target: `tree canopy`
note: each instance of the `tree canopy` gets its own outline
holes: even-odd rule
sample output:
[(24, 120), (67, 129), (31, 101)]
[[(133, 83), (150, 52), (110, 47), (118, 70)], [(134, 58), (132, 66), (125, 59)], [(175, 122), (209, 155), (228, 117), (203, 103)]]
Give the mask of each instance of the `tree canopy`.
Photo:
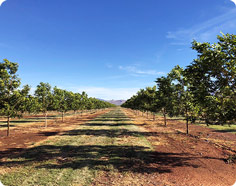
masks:
[[(205, 120), (207, 124), (223, 124), (227, 123), (229, 124), (235, 122), (236, 118), (236, 39), (236, 35), (230, 34), (223, 35), (217, 37), (219, 42), (212, 44), (206, 42), (201, 43), (194, 40), (192, 43), (192, 49), (197, 51), (198, 54), (196, 59), (184, 69), (177, 65), (165, 76), (160, 77), (156, 79), (157, 88), (156, 89), (155, 98), (149, 95), (147, 99), (148, 94), (144, 94), (149, 90), (140, 89), (138, 93), (129, 99), (122, 106), (134, 109), (156, 111), (161, 111), (163, 114), (166, 126), (166, 113), (170, 116), (182, 116), (186, 119), (187, 132), (188, 134), (188, 121), (194, 122), (197, 118)], [(155, 100), (154, 102), (149, 102), (150, 99)]]
[(115, 105), (93, 98), (89, 98), (85, 92), (82, 92), (82, 94), (76, 93), (69, 91), (60, 89), (56, 87), (52, 90), (51, 85), (48, 83), (40, 82), (35, 91), (34, 95), (30, 95), (30, 86), (26, 85), (20, 88), (21, 82), (17, 74), (16, 74), (19, 66), (18, 63), (11, 62), (5, 58), (0, 64), (0, 115), (6, 117), (7, 117), (7, 134), (9, 137), (10, 125), (10, 118), (19, 117), (25, 112), (32, 113), (43, 112), (45, 115), (45, 127), (47, 127), (47, 115), (48, 111), (58, 111), (62, 113), (62, 121), (65, 112), (72, 110), (75, 112), (78, 110), (91, 109), (96, 109), (112, 107)]

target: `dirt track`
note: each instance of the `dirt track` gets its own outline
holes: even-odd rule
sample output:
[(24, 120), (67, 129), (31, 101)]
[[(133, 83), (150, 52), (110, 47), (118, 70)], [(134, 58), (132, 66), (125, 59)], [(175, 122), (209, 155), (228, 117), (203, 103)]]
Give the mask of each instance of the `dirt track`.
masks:
[[(128, 177), (124, 177), (121, 173), (115, 176), (109, 175), (104, 175), (98, 178), (92, 185), (156, 185), (160, 186), (169, 185), (190, 185), (197, 186), (201, 185), (206, 186), (230, 186), (234, 184), (236, 180), (236, 164), (227, 164), (225, 161), (229, 155), (235, 154), (236, 142), (235, 134), (219, 133), (207, 128), (196, 126), (190, 126), (191, 135), (188, 136), (183, 133), (184, 129), (184, 124), (180, 122), (169, 122), (169, 127), (164, 127), (160, 118), (154, 122), (143, 117), (134, 115), (135, 114), (125, 109), (125, 114), (131, 118), (133, 123), (139, 127), (156, 151), (149, 155), (152, 160), (146, 165), (147, 169), (143, 174), (137, 173), (133, 173)], [(33, 145), (34, 146), (46, 139), (55, 137), (60, 134), (73, 129), (89, 120), (94, 118), (104, 112), (91, 115), (84, 115), (81, 119), (70, 118), (72, 119), (67, 119), (65, 123), (51, 122), (48, 128), (44, 129), (41, 124), (37, 124), (19, 127), (11, 130), (11, 137), (5, 137), (6, 132), (2, 130), (0, 132), (0, 138), (1, 142), (0, 147), (0, 159), (4, 159), (13, 153), (19, 153), (18, 148), (24, 149)]]

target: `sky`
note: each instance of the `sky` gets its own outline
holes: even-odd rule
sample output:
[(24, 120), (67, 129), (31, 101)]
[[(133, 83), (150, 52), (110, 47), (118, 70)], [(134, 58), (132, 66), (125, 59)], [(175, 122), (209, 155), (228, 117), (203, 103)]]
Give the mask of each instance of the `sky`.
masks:
[(40, 82), (48, 82), (52, 87), (56, 86), (60, 88), (75, 92), (85, 91), (89, 96), (108, 100), (113, 99), (128, 99), (140, 89), (149, 86), (154, 86), (156, 78), (166, 75), (176, 64), (185, 67), (197, 57), (197, 53), (191, 49), (191, 43), (194, 39), (200, 42), (217, 42), (217, 35), (229, 33), (235, 35), (236, 27), (236, 4), (230, 0), (139, 0), (20, 0), (0, 0), (0, 61), (6, 59), (19, 64), (18, 74), (21, 79), (22, 85), (29, 84), (33, 91)]

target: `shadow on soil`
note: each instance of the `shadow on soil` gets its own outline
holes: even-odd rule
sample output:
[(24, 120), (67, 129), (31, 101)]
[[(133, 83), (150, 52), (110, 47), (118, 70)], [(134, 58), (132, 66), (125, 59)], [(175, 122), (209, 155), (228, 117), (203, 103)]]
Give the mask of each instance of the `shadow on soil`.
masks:
[[(16, 161), (9, 159), (1, 163), (0, 161), (0, 166), (6, 166), (10, 167), (31, 165), (33, 163), (39, 163), (36, 168), (57, 169), (69, 168), (76, 169), (81, 169), (85, 167), (96, 170), (111, 171), (107, 166), (112, 166), (120, 172), (127, 172), (150, 173), (156, 172), (161, 173), (166, 173), (171, 172), (171, 169), (175, 167), (183, 167), (187, 166), (197, 168), (198, 166), (188, 163), (188, 161), (197, 157), (185, 157), (189, 154), (181, 153), (166, 153), (153, 151), (149, 151), (146, 147), (138, 146), (104, 146), (96, 145), (74, 146), (67, 145), (65, 146), (45, 145), (41, 146), (28, 149), (11, 149), (6, 152), (0, 152), (2, 154), (13, 154), (20, 151), (23, 152), (11, 158), (20, 158)], [(48, 163), (50, 159), (52, 162)]]
[(145, 132), (133, 131), (125, 129), (113, 129), (115, 130), (107, 129), (108, 130), (104, 129), (97, 130), (87, 129), (78, 129), (76, 130), (72, 130), (65, 133), (63, 135), (73, 136), (86, 135), (99, 136), (114, 137), (134, 136), (136, 137), (145, 136), (156, 136), (159, 134), (156, 132)]
[(218, 132), (227, 133), (236, 133), (236, 129), (226, 129), (224, 130), (214, 130), (214, 132)]
[[(27, 148), (15, 148), (4, 151), (0, 151), (0, 167), (16, 167), (18, 166), (23, 167), (28, 165), (32, 166), (32, 165), (39, 169), (43, 168), (50, 169), (66, 169), (64, 168), (79, 169), (87, 168), (95, 170), (111, 171), (110, 167), (112, 166), (120, 172), (148, 173), (168, 173), (172, 172), (172, 169), (176, 167), (189, 167), (198, 168), (198, 166), (190, 163), (190, 160), (195, 159), (216, 159), (211, 157), (194, 157), (190, 154), (186, 153), (169, 153), (153, 151), (146, 147), (142, 146), (129, 146), (125, 145), (121, 146), (109, 145), (83, 145), (79, 146), (67, 145), (42, 145), (37, 147)], [(79, 129), (81, 130), (72, 130), (62, 135), (76, 136), (81, 135), (108, 136), (109, 137), (138, 136), (155, 136), (159, 134), (156, 132), (144, 132), (132, 131), (125, 129), (121, 129), (107, 130), (103, 129), (97, 130)], [(59, 134), (56, 132), (42, 132), (40, 135), (50, 136)], [(110, 125), (106, 123), (99, 124), (101, 123), (89, 123), (84, 125), (90, 126), (105, 125)], [(114, 125), (131, 125), (131, 123), (121, 124), (123, 123)], [(111, 118), (107, 121), (114, 121)], [(118, 118), (123, 121), (125, 120)]]
[[(87, 123), (85, 124), (80, 125), (83, 126), (107, 126), (112, 127), (112, 126), (116, 127), (123, 126), (134, 126), (134, 124), (132, 123)], [(140, 126), (144, 126), (144, 124), (142, 125), (138, 125)]]
[(94, 120), (95, 121), (101, 122), (112, 121), (118, 122), (121, 121), (131, 121), (131, 119), (126, 117), (121, 117), (111, 118), (107, 117), (109, 118), (103, 118), (101, 117)]
[(17, 123), (15, 124), (20, 123), (30, 123), (43, 122), (41, 119), (41, 121), (39, 120), (17, 120), (15, 121), (11, 121), (11, 123)]
[[(110, 166), (112, 166), (120, 172), (157, 173), (167, 173), (172, 172), (172, 168), (177, 167), (189, 167), (198, 168), (198, 166), (188, 162), (193, 159), (216, 159), (209, 157), (194, 157), (190, 154), (186, 153), (168, 153), (153, 151), (145, 146), (129, 146), (125, 145), (121, 146), (109, 145), (83, 145), (79, 146), (67, 145), (42, 145), (37, 147), (27, 148), (13, 148), (6, 151), (0, 151), (0, 166), (6, 167), (16, 167), (18, 166), (23, 167), (28, 165), (32, 166), (32, 165), (39, 169), (43, 168), (50, 169), (65, 169), (63, 168), (80, 169), (87, 168), (95, 170), (111, 171)], [(76, 130), (71, 130), (62, 135), (74, 136), (83, 135), (106, 136), (111, 137), (138, 136), (157, 136), (158, 132), (145, 132), (133, 131), (125, 129), (117, 129), (111, 130), (101, 129), (97, 130), (87, 129), (80, 129)], [(114, 121), (114, 118), (99, 118), (93, 121), (97, 123), (88, 123), (87, 126), (102, 125), (110, 125), (106, 123), (100, 123), (96, 121)], [(59, 134), (55, 132), (42, 132), (40, 135), (50, 136)], [(127, 119), (127, 118), (120, 115), (116, 121)], [(131, 125), (131, 123), (123, 123), (114, 125)]]
[(59, 134), (59, 132), (40, 132), (39, 135), (42, 136), (54, 136)]
[[(6, 128), (7, 126), (7, 124), (0, 124), (0, 128)], [(17, 125), (14, 125), (10, 124), (10, 127), (15, 127)]]

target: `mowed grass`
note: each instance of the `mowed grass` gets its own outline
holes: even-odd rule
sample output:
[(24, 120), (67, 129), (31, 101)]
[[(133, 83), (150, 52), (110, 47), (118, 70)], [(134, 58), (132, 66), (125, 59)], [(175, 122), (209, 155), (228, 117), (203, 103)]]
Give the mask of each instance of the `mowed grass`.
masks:
[[(60, 185), (91, 185), (99, 177), (106, 174), (112, 175), (117, 174), (127, 175), (134, 173), (142, 173), (155, 171), (149, 165), (154, 161), (153, 156), (153, 148), (145, 137), (150, 133), (141, 132), (137, 126), (133, 125), (132, 121), (124, 115), (122, 111), (118, 108), (85, 124), (79, 125), (76, 129), (69, 131), (58, 137), (34, 147), (28, 149), (24, 149), (21, 154), (3, 158), (0, 165), (0, 180), (5, 185), (17, 186), (22, 185), (42, 186), (45, 185), (49, 186)], [(19, 151), (16, 149), (10, 149), (10, 152)]]
[(229, 125), (231, 126), (225, 125), (209, 125), (208, 127), (215, 130), (219, 132), (223, 132), (227, 133), (228, 132), (235, 133), (236, 135), (236, 125)]

